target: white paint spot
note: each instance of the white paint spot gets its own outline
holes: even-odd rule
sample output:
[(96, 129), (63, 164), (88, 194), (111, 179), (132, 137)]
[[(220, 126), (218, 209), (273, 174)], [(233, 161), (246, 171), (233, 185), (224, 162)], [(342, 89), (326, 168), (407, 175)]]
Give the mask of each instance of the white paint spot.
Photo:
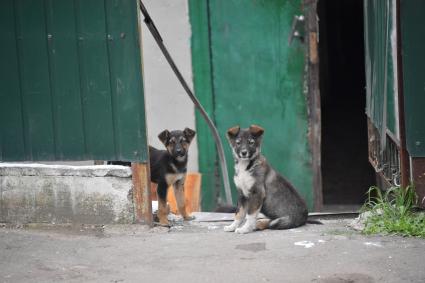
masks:
[(152, 211), (153, 213), (157, 211), (158, 209), (158, 201), (152, 201)]
[(309, 241), (298, 241), (300, 242), (295, 242), (294, 245), (300, 246), (304, 246), (306, 248), (310, 248), (314, 246), (315, 244), (313, 242)]
[(327, 241), (319, 239), (318, 242), (319, 243), (325, 243)]
[(209, 225), (208, 228), (208, 230), (215, 230), (219, 228), (219, 226), (213, 225)]
[(367, 246), (369, 246), (382, 247), (381, 243), (377, 242), (365, 242), (364, 244)]

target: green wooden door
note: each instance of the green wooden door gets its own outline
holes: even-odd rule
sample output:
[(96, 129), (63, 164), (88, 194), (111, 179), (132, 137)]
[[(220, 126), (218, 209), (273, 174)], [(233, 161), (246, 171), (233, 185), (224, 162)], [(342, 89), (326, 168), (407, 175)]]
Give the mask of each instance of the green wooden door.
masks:
[(5, 0), (0, 3), (0, 161), (35, 160), (85, 160), (89, 159), (110, 160), (147, 161), (147, 154), (144, 102), (138, 24), (138, 4), (136, 0), (43, 0)]
[[(193, 35), (192, 42), (195, 91), (215, 121), (223, 140), (227, 129), (236, 124), (246, 127), (252, 124), (258, 124), (265, 128), (264, 142), (262, 151), (270, 163), (293, 183), (311, 207), (313, 202), (311, 156), (308, 141), (307, 97), (303, 89), (305, 48), (299, 40), (294, 40), (290, 46), (288, 40), (294, 15), (301, 15), (301, 1), (274, 0), (240, 1), (235, 0), (229, 1), (209, 0), (211, 1), (190, 1), (190, 13)], [(200, 170), (203, 175), (203, 209), (208, 210), (214, 208), (216, 197), (225, 195), (219, 189), (223, 187), (218, 182), (216, 153), (207, 128), (202, 120), (198, 119)], [(233, 159), (226, 141), (226, 155), (231, 178), (233, 174)], [(236, 192), (233, 187), (234, 203), (236, 198)]]

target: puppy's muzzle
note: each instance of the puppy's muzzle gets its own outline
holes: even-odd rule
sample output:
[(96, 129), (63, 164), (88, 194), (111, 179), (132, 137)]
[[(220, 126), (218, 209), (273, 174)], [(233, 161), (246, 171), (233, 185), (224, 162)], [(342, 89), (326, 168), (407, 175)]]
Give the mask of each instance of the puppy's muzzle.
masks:
[(175, 155), (178, 157), (184, 157), (186, 155), (186, 151), (183, 149), (176, 149), (175, 151)]
[(241, 150), (240, 152), (240, 156), (243, 158), (247, 158), (248, 156), (248, 151), (246, 150)]

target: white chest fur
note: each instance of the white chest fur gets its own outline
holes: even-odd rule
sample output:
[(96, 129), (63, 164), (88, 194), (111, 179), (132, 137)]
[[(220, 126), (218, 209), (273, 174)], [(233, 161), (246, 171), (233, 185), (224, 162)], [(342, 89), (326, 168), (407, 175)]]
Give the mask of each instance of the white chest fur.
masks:
[(168, 185), (171, 185), (180, 180), (183, 179), (184, 175), (185, 174), (179, 173), (177, 174), (166, 174), (166, 181)]
[(245, 197), (248, 197), (250, 193), (251, 189), (254, 185), (255, 183), (255, 179), (251, 174), (250, 172), (246, 170), (247, 167), (249, 163), (249, 161), (238, 161), (240, 162), (235, 165), (235, 172), (234, 181), (237, 188), (240, 189)]

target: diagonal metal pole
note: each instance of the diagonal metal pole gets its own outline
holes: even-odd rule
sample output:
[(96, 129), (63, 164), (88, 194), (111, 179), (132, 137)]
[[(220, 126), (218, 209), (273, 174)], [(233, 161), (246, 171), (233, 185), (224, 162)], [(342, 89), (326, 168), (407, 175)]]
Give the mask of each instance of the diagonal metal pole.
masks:
[(164, 44), (161, 36), (148, 12), (143, 4), (141, 0), (139, 0), (140, 5), (140, 9), (144, 17), (144, 21), (166, 59), (172, 69), (188, 95), (195, 105), (195, 106), (200, 112), (203, 118), (204, 118), (212, 133), (217, 147), (223, 181), (225, 191), (226, 201), (227, 205), (232, 205), (232, 198), (227, 167), (222, 143), (217, 130), (212, 121), (205, 110), (191, 90), (173, 60), (171, 56), (166, 48)]

